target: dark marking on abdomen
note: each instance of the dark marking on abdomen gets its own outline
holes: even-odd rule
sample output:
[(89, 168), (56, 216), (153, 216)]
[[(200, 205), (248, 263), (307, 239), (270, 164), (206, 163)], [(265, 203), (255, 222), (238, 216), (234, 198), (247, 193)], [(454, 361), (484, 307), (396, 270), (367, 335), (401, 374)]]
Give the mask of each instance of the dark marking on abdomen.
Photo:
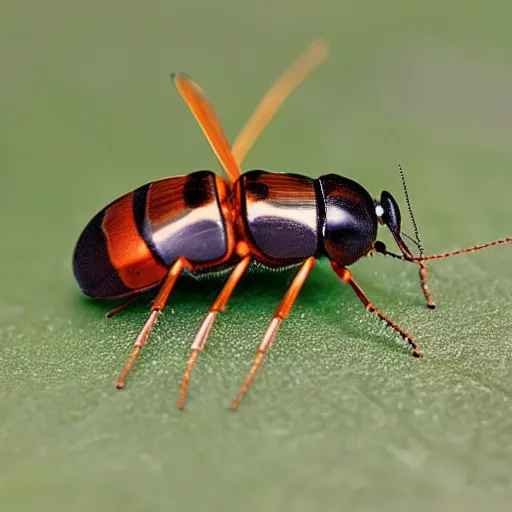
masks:
[(181, 255), (193, 263), (204, 263), (219, 261), (227, 253), (226, 231), (216, 191), (215, 173), (208, 171), (200, 171), (174, 181), (178, 178), (170, 178), (149, 184), (146, 202), (146, 211), (144, 227), (144, 238), (151, 240), (151, 245), (168, 267)]
[(73, 259), (73, 269), (75, 277), (82, 291), (87, 295), (97, 298), (102, 298), (120, 296), (133, 292), (133, 290), (124, 284), (121, 280), (109, 257), (105, 235), (102, 229), (105, 210), (101, 210), (88, 224), (79, 238), (75, 248)]
[(244, 196), (243, 215), (245, 219), (246, 229), (257, 249), (272, 263), (283, 264), (299, 261), (316, 254), (318, 246), (318, 215), (314, 179), (299, 175), (271, 173), (263, 171), (251, 171), (241, 176), (241, 192)]

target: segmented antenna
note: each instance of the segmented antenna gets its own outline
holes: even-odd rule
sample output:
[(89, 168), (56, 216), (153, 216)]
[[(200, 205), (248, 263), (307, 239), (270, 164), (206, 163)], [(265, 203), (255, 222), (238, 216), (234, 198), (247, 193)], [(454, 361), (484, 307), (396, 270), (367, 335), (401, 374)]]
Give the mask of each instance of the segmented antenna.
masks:
[(407, 188), (404, 174), (403, 170), (400, 164), (398, 165), (399, 169), (402, 183), (406, 200), (408, 210), (410, 217), (412, 221), (414, 232), (416, 240), (416, 244), (420, 252), (420, 255), (423, 256), (424, 252), (421, 240), (419, 234), (419, 232), (415, 218), (413, 214), (411, 206)]

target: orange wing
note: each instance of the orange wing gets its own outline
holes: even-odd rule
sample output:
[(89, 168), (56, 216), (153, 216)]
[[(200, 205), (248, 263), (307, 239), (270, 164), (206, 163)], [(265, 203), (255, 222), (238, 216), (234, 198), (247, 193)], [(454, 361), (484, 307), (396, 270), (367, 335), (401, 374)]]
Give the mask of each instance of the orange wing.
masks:
[(311, 43), (304, 53), (295, 63), (291, 65), (266, 93), (258, 105), (248, 121), (234, 142), (232, 152), (236, 161), (240, 165), (250, 149), (263, 130), (271, 120), (277, 111), (286, 99), (305, 79), (328, 55), (329, 47), (326, 41), (321, 39), (317, 39)]
[(182, 73), (170, 75), (177, 89), (189, 108), (205, 134), (213, 150), (232, 183), (240, 176), (241, 172), (239, 166), (233, 156), (229, 142), (225, 134), (212, 106), (207, 99), (203, 91), (190, 77)]
[(260, 102), (249, 120), (236, 139), (232, 149), (212, 106), (208, 101), (203, 90), (190, 77), (183, 73), (173, 74), (171, 77), (178, 91), (186, 103), (205, 134), (213, 150), (232, 183), (241, 175), (240, 165), (251, 147), (285, 100), (326, 57), (328, 53), (328, 42), (319, 39), (312, 42), (306, 51), (274, 84), (267, 92)]

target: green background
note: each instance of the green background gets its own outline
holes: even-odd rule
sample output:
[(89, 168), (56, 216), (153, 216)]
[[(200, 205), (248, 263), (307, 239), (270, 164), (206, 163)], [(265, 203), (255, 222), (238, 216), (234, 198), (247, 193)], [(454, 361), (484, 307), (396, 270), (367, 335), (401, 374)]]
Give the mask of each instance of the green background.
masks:
[(187, 410), (179, 413), (173, 404), (192, 338), (220, 284), (181, 281), (123, 392), (112, 386), (147, 315), (147, 301), (109, 321), (102, 316), (112, 306), (82, 297), (71, 273), (71, 256), (78, 234), (92, 215), (115, 197), (150, 180), (218, 165), (201, 133), (168, 79), (170, 71), (187, 71), (205, 88), (232, 140), (265, 90), (315, 36), (325, 36), (333, 47), (328, 61), (291, 97), (248, 156), (244, 166), (312, 175), (336, 171), (357, 180), (377, 197), (387, 188), (404, 204), (397, 167), (401, 163), (407, 175), (410, 195), (427, 253), (445, 251), (511, 235), (512, 35), (510, 2), (232, 1), (72, 2), (4, 1), (0, 16), (0, 179), (1, 199), (0, 332), (0, 507), (3, 511), (260, 510), (506, 510), (512, 501), (511, 246), (432, 263), (430, 285), (439, 309), (426, 310), (414, 267), (378, 256), (359, 262), (352, 270), (360, 285), (382, 310), (415, 336), (426, 357), (415, 361), (394, 334), (364, 310), (352, 292), (336, 278), (325, 260), (315, 268), (238, 414), (227, 410), (247, 371), (259, 339), (289, 281), (289, 275), (246, 277), (219, 320), (193, 377)]

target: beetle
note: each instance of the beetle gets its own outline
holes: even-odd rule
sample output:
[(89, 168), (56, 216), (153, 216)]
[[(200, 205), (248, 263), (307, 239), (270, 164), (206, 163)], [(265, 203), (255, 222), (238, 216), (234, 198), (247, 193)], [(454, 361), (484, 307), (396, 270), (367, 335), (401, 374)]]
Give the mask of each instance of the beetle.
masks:
[[(111, 316), (130, 304), (139, 293), (159, 286), (149, 317), (136, 339), (130, 356), (115, 385), (124, 389), (126, 378), (166, 303), (177, 280), (184, 273), (203, 274), (229, 272), (226, 282), (196, 334), (181, 385), (177, 407), (183, 409), (192, 370), (218, 315), (225, 307), (239, 281), (254, 263), (268, 269), (299, 268), (258, 345), (256, 357), (248, 375), (231, 407), (236, 409), (249, 387), (282, 322), (287, 317), (300, 290), (319, 258), (327, 257), (338, 277), (350, 286), (367, 310), (373, 312), (405, 340), (414, 356), (422, 355), (413, 337), (379, 310), (359, 286), (348, 267), (367, 255), (377, 252), (418, 265), (423, 293), (430, 308), (436, 307), (427, 285), (427, 260), (442, 258), (512, 241), (507, 239), (450, 253), (425, 256), (419, 242), (420, 256), (414, 256), (402, 237), (400, 208), (392, 195), (385, 190), (377, 201), (357, 182), (338, 174), (326, 174), (314, 179), (303, 175), (253, 170), (242, 174), (240, 166), (251, 146), (285, 99), (328, 54), (326, 41), (316, 40), (265, 95), (231, 148), (214, 111), (201, 88), (184, 73), (171, 75), (175, 86), (202, 129), (227, 176), (227, 180), (210, 171), (200, 171), (150, 182), (120, 197), (101, 210), (88, 224), (78, 239), (73, 256), (74, 275), (82, 291), (93, 298), (104, 299), (131, 297), (129, 301), (106, 316)], [(401, 253), (391, 253), (376, 237), (379, 224), (389, 229)], [(412, 215), (404, 181), (407, 204)]]

